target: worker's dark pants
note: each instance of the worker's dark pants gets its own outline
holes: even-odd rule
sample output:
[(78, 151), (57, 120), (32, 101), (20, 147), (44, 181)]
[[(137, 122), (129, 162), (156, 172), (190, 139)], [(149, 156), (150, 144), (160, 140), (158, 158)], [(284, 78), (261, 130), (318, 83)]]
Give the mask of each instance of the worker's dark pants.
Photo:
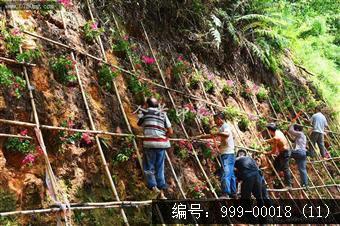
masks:
[(306, 186), (308, 185), (308, 181), (306, 165), (306, 150), (302, 150), (300, 149), (298, 150), (292, 150), (291, 155), (292, 158), (294, 158), (297, 164), (301, 180), (301, 184), (302, 186)]
[(274, 167), (278, 172), (283, 171), (284, 173), (285, 181), (285, 185), (287, 186), (291, 186), (291, 175), (289, 169), (289, 165), (290, 151), (288, 150), (287, 150), (280, 152), (280, 153), (275, 159), (273, 165), (274, 163)]
[(262, 201), (262, 177), (259, 172), (255, 172), (247, 175), (246, 175), (244, 180), (242, 180), (241, 189), (241, 199), (250, 199), (251, 197), (251, 195), (252, 193), (257, 200), (261, 199)]
[(164, 166), (165, 154), (166, 150), (164, 149), (145, 149), (144, 152), (143, 164), (144, 170), (145, 175), (147, 183), (147, 187), (151, 189), (151, 188), (156, 187), (160, 189), (166, 189), (167, 187), (164, 174)]
[(314, 146), (315, 148), (315, 144), (317, 144), (320, 150), (320, 155), (321, 153), (322, 157), (326, 157), (326, 152), (327, 152), (325, 147), (324, 140), (324, 135), (323, 133), (315, 132), (313, 131), (310, 138), (311, 138), (311, 140), (312, 144), (310, 148), (311, 152), (311, 157), (314, 157), (315, 155), (315, 151)]
[[(252, 193), (256, 199), (257, 203), (257, 205), (260, 209), (264, 204), (262, 194), (262, 179), (263, 179), (259, 171), (254, 172), (250, 173), (244, 177), (246, 178), (242, 180), (241, 189), (241, 202), (244, 209), (244, 210), (248, 210), (248, 211), (252, 209), (251, 198)], [(253, 219), (253, 218), (252, 214), (245, 214), (245, 217), (249, 219)]]

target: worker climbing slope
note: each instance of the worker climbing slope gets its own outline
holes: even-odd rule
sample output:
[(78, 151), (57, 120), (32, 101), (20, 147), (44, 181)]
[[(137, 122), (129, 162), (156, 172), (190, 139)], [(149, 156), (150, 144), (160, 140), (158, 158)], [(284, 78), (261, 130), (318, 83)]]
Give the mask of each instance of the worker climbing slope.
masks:
[(159, 104), (157, 99), (151, 97), (147, 99), (146, 106), (147, 104), (147, 110), (141, 116), (138, 121), (138, 125), (143, 127), (144, 134), (143, 145), (144, 152), (143, 165), (147, 183), (147, 187), (153, 191), (158, 198), (162, 199), (166, 199), (164, 191), (167, 187), (164, 174), (164, 168), (165, 152), (171, 145), (168, 137), (173, 134), (173, 129), (171, 128), (171, 124), (168, 118), (166, 113), (159, 108)]
[(272, 155), (276, 155), (274, 162), (274, 168), (279, 172), (283, 171), (284, 172), (285, 184), (287, 188), (291, 188), (291, 175), (289, 169), (289, 165), (290, 151), (289, 144), (287, 139), (284, 135), (277, 127), (274, 123), (268, 123), (267, 128), (272, 138), (266, 141), (271, 144), (272, 150), (271, 152), (265, 154)]

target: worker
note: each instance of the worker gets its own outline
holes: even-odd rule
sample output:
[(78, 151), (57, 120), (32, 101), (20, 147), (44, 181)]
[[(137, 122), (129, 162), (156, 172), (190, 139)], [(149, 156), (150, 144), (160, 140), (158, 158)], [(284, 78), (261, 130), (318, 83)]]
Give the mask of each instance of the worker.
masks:
[(236, 178), (234, 174), (235, 153), (234, 148), (234, 141), (232, 132), (230, 127), (224, 119), (224, 115), (222, 113), (218, 113), (214, 115), (214, 121), (216, 125), (220, 128), (215, 132), (211, 132), (211, 134), (200, 136), (200, 138), (209, 138), (216, 139), (220, 140), (220, 144), (218, 147), (220, 156), (219, 157), (221, 164), (221, 173), (220, 171), (221, 179), (221, 186), (222, 194), (220, 198), (236, 198)]
[(311, 152), (311, 156), (314, 157), (315, 155), (315, 144), (317, 144), (320, 150), (320, 153), (324, 159), (330, 158), (330, 156), (325, 147), (324, 140), (325, 131), (325, 127), (329, 127), (325, 116), (321, 113), (319, 108), (316, 108), (318, 112), (312, 115), (310, 119), (312, 126), (311, 140), (312, 144), (310, 148)]
[(306, 166), (306, 137), (304, 133), (303, 132), (303, 128), (301, 125), (295, 124), (291, 124), (289, 128), (288, 133), (293, 137), (294, 141), (294, 148), (291, 152), (291, 158), (294, 158), (297, 164), (301, 180), (301, 186), (303, 187), (307, 187), (308, 182)]
[(144, 152), (143, 165), (147, 183), (147, 187), (152, 190), (155, 196), (161, 199), (166, 199), (164, 191), (167, 187), (164, 174), (164, 166), (165, 154), (166, 150), (170, 147), (169, 137), (173, 134), (173, 130), (170, 122), (167, 116), (166, 112), (159, 109), (159, 105), (158, 100), (152, 97), (147, 99), (146, 103), (147, 105), (147, 110), (140, 117), (138, 121), (138, 125), (143, 127), (144, 134), (143, 145)]
[(289, 144), (287, 139), (284, 135), (277, 127), (274, 123), (268, 123), (267, 128), (272, 138), (266, 141), (271, 144), (272, 149), (271, 152), (265, 154), (270, 155), (276, 155), (275, 159), (273, 164), (275, 169), (279, 172), (283, 171), (284, 172), (285, 184), (287, 189), (291, 189), (291, 176), (289, 168), (289, 164), (290, 152)]
[(269, 196), (267, 189), (267, 184), (264, 177), (263, 170), (267, 167), (265, 167), (263, 162), (263, 158), (260, 157), (262, 156), (259, 156), (255, 157), (255, 160), (260, 172), (261, 178), (261, 182), (262, 182), (261, 186), (261, 190), (262, 196), (264, 203), (267, 207), (271, 206), (272, 204), (271, 198)]
[(257, 200), (262, 200), (262, 175), (261, 175), (259, 167), (257, 165), (255, 160), (249, 156), (247, 156), (247, 152), (244, 150), (239, 150), (237, 153), (237, 157), (234, 165), (236, 178), (240, 181), (241, 181), (241, 199), (251, 199), (251, 195), (252, 193)]

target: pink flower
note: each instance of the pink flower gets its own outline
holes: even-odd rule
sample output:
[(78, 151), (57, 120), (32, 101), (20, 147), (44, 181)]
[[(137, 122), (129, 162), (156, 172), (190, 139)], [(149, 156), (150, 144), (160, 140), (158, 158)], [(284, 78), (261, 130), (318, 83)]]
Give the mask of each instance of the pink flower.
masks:
[(65, 7), (72, 6), (72, 1), (70, 0), (58, 0), (58, 3), (63, 5)]
[(26, 136), (28, 134), (28, 130), (26, 129), (20, 132), (21, 137), (22, 136)]
[(183, 56), (181, 55), (179, 56), (178, 56), (177, 60), (179, 61), (183, 61)]
[(142, 56), (142, 60), (145, 64), (150, 65), (155, 63), (156, 62), (154, 58), (152, 57), (146, 56)]
[(232, 87), (234, 85), (234, 81), (230, 80), (227, 80), (226, 83), (229, 87)]
[(75, 125), (73, 121), (71, 120), (70, 119), (67, 123), (67, 125), (70, 129), (71, 128)]
[(195, 186), (194, 189), (195, 192), (200, 192), (200, 190), (199, 186)]
[(17, 36), (21, 35), (21, 33), (20, 29), (16, 27), (17, 28), (13, 28), (11, 32), (11, 33), (13, 36)]
[(85, 143), (89, 145), (90, 144), (92, 143), (92, 140), (89, 134), (87, 133), (83, 133), (82, 135), (82, 139)]
[(23, 160), (22, 161), (23, 166), (24, 165), (29, 164), (29, 165), (33, 163), (34, 162), (36, 157), (32, 154), (28, 154), (28, 156), (27, 154)]
[(260, 87), (255, 84), (253, 85), (253, 89), (255, 96), (257, 94), (260, 88)]
[(214, 74), (210, 73), (209, 72), (207, 76), (208, 80), (212, 80), (214, 78)]
[(38, 155), (42, 155), (43, 153), (43, 151), (41, 147), (39, 145), (38, 147), (37, 145), (36, 150), (38, 154)]
[(248, 116), (249, 120), (254, 121), (258, 120), (257, 119), (257, 116), (252, 114), (249, 114)]
[(198, 109), (198, 114), (202, 116), (207, 116), (211, 115), (210, 111), (205, 108), (206, 107), (202, 107)]
[(123, 40), (128, 41), (129, 37), (130, 36), (127, 35), (123, 36)]
[(184, 105), (184, 109), (186, 109), (193, 113), (196, 113), (196, 111), (194, 107), (191, 103)]
[(93, 22), (91, 25), (91, 29), (93, 30), (97, 30), (98, 28), (98, 23), (97, 22)]

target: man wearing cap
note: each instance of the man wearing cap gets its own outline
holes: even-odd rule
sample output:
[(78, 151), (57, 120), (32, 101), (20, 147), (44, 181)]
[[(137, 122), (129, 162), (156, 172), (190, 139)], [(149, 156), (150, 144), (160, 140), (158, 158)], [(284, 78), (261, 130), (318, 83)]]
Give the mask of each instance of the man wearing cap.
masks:
[(276, 155), (276, 157), (274, 160), (273, 164), (275, 169), (279, 172), (283, 171), (284, 172), (285, 184), (289, 190), (290, 187), (291, 189), (291, 176), (289, 168), (289, 164), (290, 152), (289, 144), (287, 139), (284, 135), (277, 127), (275, 123), (271, 123), (267, 125), (267, 128), (272, 138), (266, 141), (271, 144), (272, 150), (271, 152), (265, 154), (272, 155)]

